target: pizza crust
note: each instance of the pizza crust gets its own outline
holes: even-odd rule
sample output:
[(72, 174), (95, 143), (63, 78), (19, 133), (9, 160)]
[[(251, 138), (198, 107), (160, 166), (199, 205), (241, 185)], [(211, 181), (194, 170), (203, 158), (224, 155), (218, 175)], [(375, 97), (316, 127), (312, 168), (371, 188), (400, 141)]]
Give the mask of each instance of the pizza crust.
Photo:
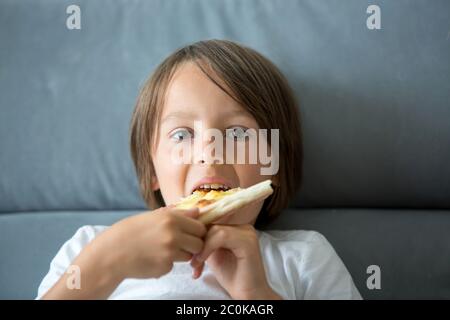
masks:
[(271, 186), (271, 180), (269, 179), (244, 189), (239, 188), (236, 192), (226, 195), (214, 202), (205, 206), (199, 208), (200, 214), (198, 219), (205, 224), (209, 224), (230, 212), (245, 206), (253, 202), (265, 199), (273, 193), (273, 190)]

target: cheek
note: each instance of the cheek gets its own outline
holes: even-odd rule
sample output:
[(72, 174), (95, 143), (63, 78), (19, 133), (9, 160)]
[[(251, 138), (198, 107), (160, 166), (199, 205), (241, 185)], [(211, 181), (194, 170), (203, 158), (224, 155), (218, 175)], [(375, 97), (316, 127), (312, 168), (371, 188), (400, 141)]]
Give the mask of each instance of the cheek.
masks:
[(174, 164), (171, 160), (171, 155), (169, 147), (160, 147), (156, 152), (154, 156), (154, 165), (159, 184), (160, 190), (167, 206), (168, 205), (177, 202), (181, 198), (183, 194), (184, 188), (185, 169), (186, 165)]
[(245, 188), (253, 185), (264, 180), (268, 179), (268, 177), (260, 174), (260, 170), (262, 166), (258, 164), (247, 164), (243, 165), (234, 165), (234, 169), (239, 179), (239, 181), (240, 187), (244, 187)]

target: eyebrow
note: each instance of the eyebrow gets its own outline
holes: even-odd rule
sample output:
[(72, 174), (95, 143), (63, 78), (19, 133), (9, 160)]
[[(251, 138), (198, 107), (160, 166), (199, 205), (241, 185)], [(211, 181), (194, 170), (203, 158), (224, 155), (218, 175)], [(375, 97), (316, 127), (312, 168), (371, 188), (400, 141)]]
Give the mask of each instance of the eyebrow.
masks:
[[(192, 112), (186, 111), (177, 111), (170, 113), (162, 119), (161, 123), (173, 119), (181, 118), (186, 119), (192, 119), (196, 117), (196, 114)], [(241, 110), (233, 110), (226, 112), (223, 114), (223, 118), (232, 117), (238, 117), (242, 116), (247, 117), (252, 117), (249, 113)]]

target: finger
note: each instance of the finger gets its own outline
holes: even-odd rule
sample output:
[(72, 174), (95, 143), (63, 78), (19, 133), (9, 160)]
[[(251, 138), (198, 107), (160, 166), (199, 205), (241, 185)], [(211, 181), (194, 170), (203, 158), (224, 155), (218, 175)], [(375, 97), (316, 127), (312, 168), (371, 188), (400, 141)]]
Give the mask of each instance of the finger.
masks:
[(235, 248), (237, 243), (236, 237), (230, 229), (234, 227), (224, 226), (213, 226), (209, 231), (205, 239), (204, 244), (203, 250), (195, 257), (198, 262), (203, 262), (208, 258), (211, 253), (220, 248), (230, 249), (231, 250)]
[(180, 236), (180, 247), (185, 251), (193, 254), (197, 254), (198, 253), (202, 250), (203, 246), (203, 240), (197, 237), (191, 235), (185, 234), (184, 234)]
[(174, 256), (174, 261), (187, 261), (191, 260), (193, 255), (190, 253), (183, 250), (177, 250), (177, 251)]
[(230, 211), (226, 213), (223, 215), (219, 216), (209, 223), (212, 225), (217, 224), (221, 224), (222, 221), (227, 219), (229, 216), (234, 215), (237, 211), (238, 213), (239, 209), (235, 209), (235, 210)]
[(197, 254), (193, 254), (193, 256), (190, 263), (193, 269), (194, 269), (199, 266), (202, 262), (201, 263), (198, 259), (198, 252)]
[(182, 221), (181, 226), (181, 230), (188, 234), (198, 237), (202, 237), (206, 235), (207, 231), (207, 229), (205, 225), (201, 222), (200, 221), (189, 218), (184, 215), (179, 215)]
[(189, 209), (176, 209), (176, 211), (173, 211), (176, 213), (186, 217), (194, 218), (194, 219), (198, 218), (199, 214), (199, 209), (196, 207)]
[(201, 275), (203, 271), (204, 267), (204, 262), (202, 263), (198, 266), (193, 269), (192, 276), (194, 279), (198, 279)]

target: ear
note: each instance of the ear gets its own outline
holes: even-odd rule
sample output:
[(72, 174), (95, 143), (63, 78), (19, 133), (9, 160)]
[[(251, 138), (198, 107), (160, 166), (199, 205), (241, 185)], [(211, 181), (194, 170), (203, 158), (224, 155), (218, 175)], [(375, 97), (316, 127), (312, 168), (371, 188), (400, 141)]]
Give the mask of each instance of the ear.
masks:
[(159, 182), (156, 176), (153, 176), (152, 178), (151, 185), (152, 191), (156, 191), (160, 188), (159, 183)]

